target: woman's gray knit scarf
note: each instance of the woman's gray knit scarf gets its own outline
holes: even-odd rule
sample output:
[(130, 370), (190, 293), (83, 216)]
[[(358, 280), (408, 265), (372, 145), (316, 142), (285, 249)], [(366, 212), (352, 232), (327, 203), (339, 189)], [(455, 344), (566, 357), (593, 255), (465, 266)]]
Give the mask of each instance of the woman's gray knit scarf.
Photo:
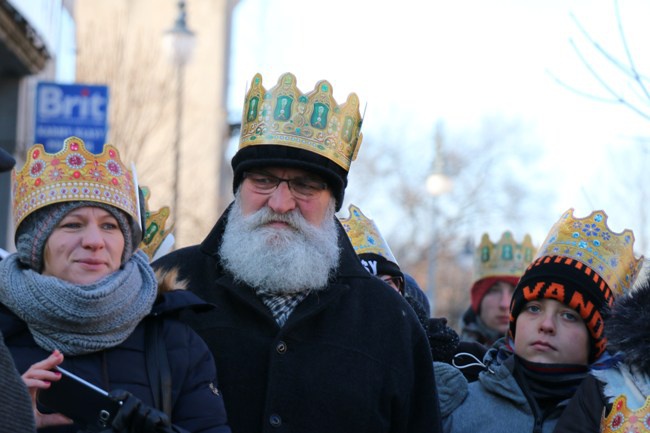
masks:
[(88, 285), (77, 285), (55, 277), (42, 275), (21, 265), (15, 253), (0, 262), (0, 302), (7, 306), (12, 312), (25, 321), (38, 346), (48, 351), (59, 350), (65, 355), (82, 355), (117, 346), (129, 337), (137, 325), (150, 311), (157, 295), (157, 282), (146, 253), (139, 251), (126, 262), (124, 267), (100, 280)]

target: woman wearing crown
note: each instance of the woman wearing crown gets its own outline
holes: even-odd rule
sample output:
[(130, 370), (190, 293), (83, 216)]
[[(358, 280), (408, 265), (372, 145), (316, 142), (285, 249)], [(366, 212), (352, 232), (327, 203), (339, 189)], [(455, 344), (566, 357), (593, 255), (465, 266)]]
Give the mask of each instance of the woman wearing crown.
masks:
[(558, 423), (555, 432), (566, 433), (572, 432), (589, 433), (631, 432), (638, 433), (650, 432), (650, 274), (646, 273), (632, 291), (617, 299), (605, 323), (604, 331), (607, 338), (607, 350), (614, 356), (601, 365), (597, 366), (583, 382)]
[(449, 374), (441, 386), (454, 390), (460, 403), (443, 422), (445, 431), (457, 433), (491, 432), (552, 433), (563, 412), (568, 402), (581, 382), (588, 376), (589, 369), (607, 360), (609, 356), (605, 349), (607, 341), (603, 333), (604, 316), (615, 297), (628, 290), (638, 274), (642, 261), (634, 257), (633, 247), (634, 237), (630, 229), (620, 233), (612, 232), (607, 225), (607, 215), (602, 211), (595, 211), (584, 218), (575, 218), (570, 208), (552, 228), (534, 260), (524, 272), (515, 289), (510, 307), (510, 320), (508, 336), (494, 344), (483, 359), (487, 369), (480, 374), (478, 380), (467, 385), (462, 379)]
[[(14, 212), (16, 252), (0, 262), (0, 329), (33, 399), (39, 390), (49, 388), (61, 378), (57, 365), (109, 392), (109, 397), (122, 403), (121, 407), (108, 429), (113, 432), (229, 432), (222, 398), (216, 387), (216, 373), (212, 356), (204, 342), (188, 327), (174, 319), (181, 310), (193, 308), (206, 308), (205, 304), (189, 292), (173, 289), (178, 285), (171, 274), (157, 281), (146, 254), (137, 249), (142, 237), (140, 197), (133, 173), (123, 165), (115, 148), (107, 144), (100, 154), (89, 153), (80, 138), (70, 137), (64, 141), (62, 150), (54, 154), (46, 153), (40, 144), (29, 149), (25, 166), (14, 174)], [(33, 404), (38, 428), (62, 423), (52, 432), (77, 432), (90, 427), (78, 419), (69, 420), (59, 415), (44, 415), (44, 408)], [(75, 405), (83, 407), (84, 400)]]

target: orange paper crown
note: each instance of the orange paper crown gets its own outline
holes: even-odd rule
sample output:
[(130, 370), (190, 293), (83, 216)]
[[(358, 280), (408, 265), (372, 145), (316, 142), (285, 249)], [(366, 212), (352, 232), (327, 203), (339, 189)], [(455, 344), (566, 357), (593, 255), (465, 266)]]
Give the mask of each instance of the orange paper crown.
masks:
[(594, 211), (585, 218), (575, 218), (573, 214), (574, 209), (572, 208), (563, 214), (551, 229), (546, 239), (539, 249), (537, 257), (557, 255), (572, 258), (588, 266), (600, 275), (615, 295), (620, 295), (625, 293), (630, 289), (636, 278), (642, 265), (643, 257), (636, 259), (634, 255), (633, 246), (635, 238), (633, 232), (627, 229), (620, 233), (613, 232), (607, 225), (607, 214), (601, 210)]
[(43, 145), (35, 144), (28, 150), (25, 164), (20, 171), (16, 170), (12, 171), (14, 204), (13, 209), (14, 225), (16, 229), (26, 217), (35, 211), (51, 204), (74, 201), (87, 201), (107, 204), (122, 210), (132, 217), (135, 222), (140, 222), (137, 188), (134, 173), (123, 164), (115, 147), (106, 143), (101, 154), (93, 154), (87, 150), (83, 141), (77, 137), (70, 137), (64, 140), (62, 150), (53, 154), (45, 152)]
[(526, 234), (521, 244), (516, 243), (511, 232), (507, 231), (502, 234), (500, 241), (496, 244), (491, 242), (487, 233), (483, 234), (481, 241), (476, 250), (474, 263), (475, 267), (476, 280), (497, 276), (507, 276), (520, 277), (531, 262), (535, 254), (535, 250), (530, 235)]
[(318, 82), (311, 93), (302, 94), (297, 87), (296, 78), (292, 73), (284, 73), (279, 79), (275, 87), (267, 90), (263, 87), (262, 76), (258, 73), (254, 77), (245, 99), (239, 148), (260, 145), (281, 145), (308, 150), (331, 160), (347, 171), (358, 152), (362, 139), (360, 131), (362, 123), (359, 107), (359, 99), (355, 93), (351, 93), (344, 104), (338, 105), (333, 97), (333, 90), (331, 84), (324, 80)]
[(376, 254), (397, 265), (398, 263), (390, 249), (373, 220), (366, 217), (357, 206), (349, 205), (349, 217), (345, 219), (338, 218), (347, 233), (357, 255), (369, 253)]

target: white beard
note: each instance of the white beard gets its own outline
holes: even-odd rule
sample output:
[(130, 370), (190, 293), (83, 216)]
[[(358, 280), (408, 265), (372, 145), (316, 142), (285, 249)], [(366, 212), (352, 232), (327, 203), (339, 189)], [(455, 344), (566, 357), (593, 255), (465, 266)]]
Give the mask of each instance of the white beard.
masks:
[[(298, 208), (285, 214), (276, 213), (266, 206), (246, 217), (242, 214), (239, 194), (236, 194), (234, 203), (229, 213), (220, 249), (221, 263), (237, 280), (245, 283), (254, 288), (257, 293), (278, 294), (287, 294), (326, 289), (330, 275), (338, 268), (340, 252), (338, 245), (338, 232), (334, 218), (335, 210), (335, 201), (331, 201), (324, 219), (319, 228), (306, 221)], [(287, 223), (289, 227), (274, 227), (265, 225), (271, 221), (281, 221)]]

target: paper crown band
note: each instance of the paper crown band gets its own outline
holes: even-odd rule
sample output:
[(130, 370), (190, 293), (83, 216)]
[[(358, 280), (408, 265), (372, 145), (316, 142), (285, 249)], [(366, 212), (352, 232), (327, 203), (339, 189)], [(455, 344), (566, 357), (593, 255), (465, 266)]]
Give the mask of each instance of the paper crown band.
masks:
[(83, 141), (76, 136), (65, 139), (61, 150), (55, 153), (47, 153), (42, 144), (34, 144), (27, 152), (26, 162), (21, 170), (12, 171), (13, 187), (13, 209), (14, 227), (17, 229), (21, 222), (34, 211), (52, 204), (73, 201), (87, 201), (101, 203), (116, 207), (132, 217), (134, 222), (140, 223), (137, 187), (134, 173), (123, 164), (115, 147), (106, 143), (101, 154), (94, 154), (87, 150)]
[(636, 259), (634, 255), (633, 246), (635, 238), (633, 232), (627, 229), (620, 233), (613, 232), (607, 225), (607, 214), (601, 210), (594, 211), (585, 218), (575, 218), (573, 214), (575, 209), (571, 208), (564, 213), (551, 229), (547, 237), (539, 249), (537, 257), (558, 255), (575, 259), (590, 267), (603, 278), (615, 296), (626, 293), (631, 287), (642, 266), (643, 257)]
[(349, 218), (338, 218), (344, 228), (352, 244), (357, 255), (372, 253), (376, 254), (397, 265), (399, 265), (388, 245), (382, 236), (374, 221), (366, 217), (359, 208), (351, 204), (348, 209), (349, 213)]
[(475, 251), (475, 257), (474, 261), (475, 271), (475, 280), (479, 280), (484, 278), (498, 276), (507, 276), (520, 277), (533, 259), (536, 251), (531, 239), (530, 235), (526, 234), (523, 239), (522, 243), (516, 243), (510, 231), (506, 231), (502, 235), (500, 239), (497, 243), (492, 243), (487, 233), (483, 234), (481, 241)]
[(290, 73), (283, 74), (278, 80), (276, 86), (268, 90), (263, 87), (262, 77), (259, 73), (254, 76), (251, 86), (246, 95), (243, 114), (239, 150), (248, 146), (271, 145), (280, 145), (308, 150), (329, 159), (347, 171), (358, 152), (362, 139), (361, 129), (362, 121), (359, 109), (359, 101), (356, 93), (351, 93), (344, 104), (338, 105), (333, 97), (333, 90), (330, 83), (323, 80), (318, 82), (313, 91), (307, 94), (302, 94), (297, 87), (296, 77)]
[(170, 215), (170, 208), (166, 205), (156, 211), (151, 210), (149, 204), (151, 193), (149, 188), (145, 186), (141, 186), (144, 198), (145, 220), (145, 227), (143, 239), (139, 247), (148, 255), (151, 262), (165, 254), (172, 248), (174, 239), (172, 232), (174, 225), (170, 227), (166, 227), (166, 222)]

